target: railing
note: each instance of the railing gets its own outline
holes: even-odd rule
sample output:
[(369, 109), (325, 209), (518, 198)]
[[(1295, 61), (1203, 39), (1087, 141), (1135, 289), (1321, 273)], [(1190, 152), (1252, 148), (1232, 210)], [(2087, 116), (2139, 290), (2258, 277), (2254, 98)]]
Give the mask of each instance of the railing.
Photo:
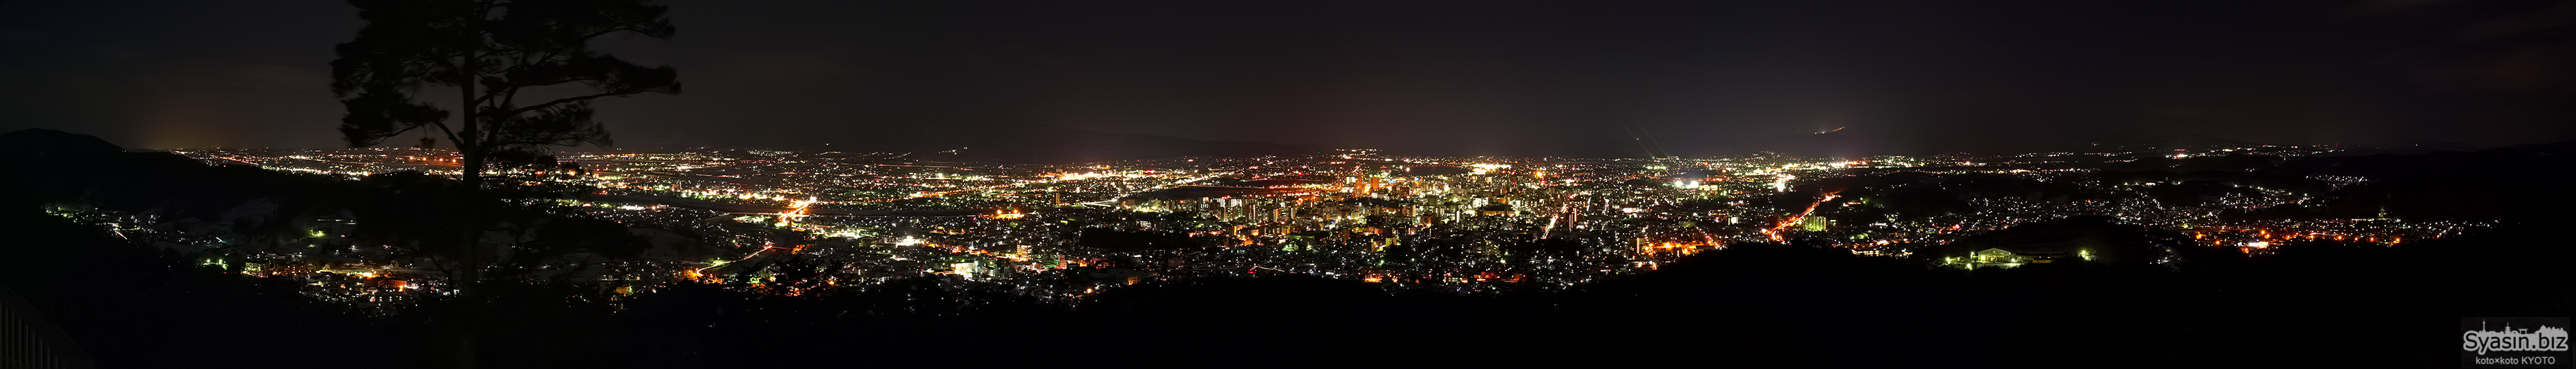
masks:
[(61, 369), (84, 369), (95, 368), (95, 364), (76, 346), (74, 342), (30, 303), (21, 298), (4, 286), (0, 286), (0, 368)]

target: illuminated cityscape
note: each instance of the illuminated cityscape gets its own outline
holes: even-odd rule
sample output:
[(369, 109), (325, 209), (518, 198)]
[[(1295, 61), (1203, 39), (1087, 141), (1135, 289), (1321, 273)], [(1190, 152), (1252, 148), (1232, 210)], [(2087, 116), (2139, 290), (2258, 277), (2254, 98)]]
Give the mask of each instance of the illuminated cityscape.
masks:
[[(1289, 274), (1362, 281), (1400, 290), (1488, 293), (1535, 286), (1557, 289), (1654, 269), (1688, 255), (1745, 243), (1791, 243), (1846, 250), (1856, 254), (1964, 268), (2023, 265), (2028, 256), (2000, 255), (2017, 262), (1974, 262), (1985, 255), (1941, 251), (1937, 246), (2030, 222), (2094, 215), (2190, 237), (2161, 247), (2212, 246), (2258, 255), (2288, 241), (2327, 240), (2394, 246), (2488, 227), (2480, 222), (2412, 221), (2380, 214), (2351, 219), (2266, 219), (2254, 212), (2310, 202), (2338, 187), (2371, 180), (2356, 177), (2264, 178), (2248, 175), (2123, 171), (2145, 159), (2175, 166), (2227, 161), (2292, 159), (2338, 152), (2334, 147), (2250, 146), (1980, 156), (1825, 158), (1765, 154), (1707, 158), (1619, 159), (1391, 156), (1359, 149), (1292, 157), (1200, 158), (1049, 165), (948, 161), (898, 154), (748, 150), (565, 154), (557, 166), (503, 172), (529, 186), (580, 192), (531, 204), (558, 216), (612, 220), (651, 242), (637, 259), (600, 262), (562, 255), (542, 262), (569, 276), (631, 295), (679, 283), (733, 282), (762, 293), (796, 294), (799, 287), (771, 286), (780, 260), (832, 265), (823, 283), (861, 285), (940, 275), (949, 283), (996, 285), (1029, 296), (1072, 304), (1104, 288), (1159, 280)], [(350, 243), (345, 222), (312, 219), (310, 250), (258, 251), (238, 243), (247, 237), (134, 219), (128, 214), (64, 214), (188, 247), (243, 273), (309, 278), (315, 297), (358, 304), (385, 304), (415, 293), (439, 293), (447, 283), (430, 260), (394, 257), (391, 246)], [(353, 179), (398, 170), (453, 174), (452, 152), (409, 149), (258, 150), (186, 149), (171, 151), (200, 160)], [(1967, 194), (1953, 204), (1927, 203), (1921, 192)], [(2168, 252), (2152, 262), (2177, 262)]]
[(2576, 192), (2576, 1), (1892, 0), (1704, 1), (339, 0), (316, 1), (0, 0), (0, 204), (0, 369), (185, 368), (733, 368), (954, 367), (2567, 368)]

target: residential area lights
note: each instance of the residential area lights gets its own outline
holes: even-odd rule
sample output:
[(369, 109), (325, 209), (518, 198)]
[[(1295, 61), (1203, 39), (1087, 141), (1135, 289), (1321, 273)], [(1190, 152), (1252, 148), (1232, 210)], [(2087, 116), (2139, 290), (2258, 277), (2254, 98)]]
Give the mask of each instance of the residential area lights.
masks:
[[(2219, 215), (2307, 201), (2318, 193), (2243, 187), (2198, 201), (2174, 202), (2172, 181), (2103, 181), (2103, 172), (2061, 164), (2178, 155), (2169, 148), (2113, 152), (1964, 156), (1833, 158), (1765, 154), (1705, 158), (1607, 159), (1391, 156), (1359, 151), (1296, 157), (1184, 158), (1053, 165), (924, 160), (901, 154), (724, 150), (669, 153), (589, 153), (558, 156), (569, 168), (499, 170), (496, 183), (580, 192), (548, 203), (558, 215), (613, 220), (654, 243), (643, 259), (583, 264), (565, 260), (567, 272), (642, 294), (675, 283), (724, 279), (762, 283), (783, 257), (836, 265), (835, 285), (867, 284), (926, 276), (957, 276), (955, 283), (996, 284), (1040, 298), (1075, 298), (1097, 291), (1097, 286), (1064, 283), (1090, 272), (1126, 281), (1288, 273), (1368, 281), (1392, 287), (1479, 293), (1525, 284), (1563, 287), (1655, 268), (1698, 252), (1747, 243), (1787, 243), (1849, 250), (1869, 257), (1909, 257), (1974, 235), (2045, 220), (2094, 215), (2190, 235), (2179, 244), (2236, 247), (2258, 253), (2283, 240), (2336, 240), (2385, 244), (2448, 236), (2483, 224), (2399, 220), (2247, 220)], [(335, 230), (312, 230), (315, 253), (236, 252), (220, 258), (264, 265), (261, 274), (318, 273), (323, 269), (378, 270), (362, 278), (403, 280), (408, 289), (388, 290), (381, 284), (327, 282), (314, 293), (356, 296), (349, 291), (444, 293), (435, 260), (402, 257), (387, 245), (357, 244)], [(312, 173), (454, 172), (440, 160), (453, 153), (411, 149), (254, 150), (193, 149), (172, 151), (190, 157)], [(2002, 182), (2030, 188), (2062, 184), (2097, 194), (2080, 200), (1990, 193), (1957, 198), (1948, 210), (1924, 211), (1905, 191)], [(2064, 253), (2004, 248), (1933, 256), (1942, 265), (1972, 269), (2103, 260), (2091, 248)], [(241, 237), (198, 237), (140, 229), (131, 232), (215, 251), (242, 249)], [(2324, 148), (2267, 147), (2184, 150), (2293, 156), (2332, 152)], [(57, 214), (107, 224), (132, 216), (66, 210)], [(1883, 176), (1944, 179), (1858, 185)], [(2356, 183), (2367, 178), (2332, 178), (2320, 183)], [(675, 255), (712, 255), (689, 261)]]

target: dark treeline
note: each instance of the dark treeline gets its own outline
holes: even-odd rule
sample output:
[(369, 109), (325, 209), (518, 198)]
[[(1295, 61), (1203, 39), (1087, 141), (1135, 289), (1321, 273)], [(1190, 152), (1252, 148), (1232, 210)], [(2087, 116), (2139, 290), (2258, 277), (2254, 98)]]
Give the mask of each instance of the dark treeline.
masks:
[[(2235, 171), (2104, 171), (2093, 175), (2226, 183), (2295, 189), (2306, 175), (2368, 176), (2375, 181), (2322, 192), (2379, 195), (2363, 205), (2413, 217), (2504, 220), (2498, 227), (2468, 235), (2389, 247), (2323, 241), (2286, 244), (2258, 257), (2215, 246), (2171, 248), (2184, 262), (2170, 268), (2140, 259), (2172, 233), (2084, 218), (2042, 222), (1970, 238), (1962, 243), (2099, 242), (2110, 261), (1971, 271), (1929, 267), (1924, 260), (1873, 258), (1802, 244), (1738, 244), (1660, 266), (1660, 270), (1567, 289), (1532, 289), (1492, 296), (1465, 296), (1298, 275), (1164, 281), (1108, 290), (1071, 308), (992, 290), (921, 278), (867, 286), (819, 287), (813, 279), (824, 267), (787, 265), (772, 285), (816, 287), (792, 297), (737, 285), (683, 284), (611, 306), (596, 287), (539, 281), (495, 284), (470, 324), (458, 322), (456, 301), (434, 299), (386, 318), (366, 317), (301, 296), (294, 280), (252, 278), (42, 212), (68, 202), (159, 215), (223, 211), (266, 198), (279, 209), (246, 228), (339, 212), (377, 220), (413, 219), (436, 226), (441, 212), (514, 211), (426, 178), (375, 178), (353, 181), (202, 164), (170, 154), (127, 153), (81, 135), (23, 132), (0, 137), (0, 153), (12, 158), (0, 177), (2, 283), (29, 299), (105, 367), (451, 367), (460, 336), (481, 347), (471, 359), (485, 367), (759, 368), (786, 365), (1119, 365), (1601, 366), (2346, 367), (2443, 367), (2456, 358), (2458, 316), (2563, 316), (2576, 306), (2564, 284), (2570, 252), (2553, 211), (2570, 205), (2563, 168), (2568, 144), (2430, 155), (2300, 159)], [(1850, 193), (1900, 216), (1968, 211), (1961, 201), (1983, 195), (2078, 201), (2089, 194), (2048, 184), (1966, 176), (1912, 190), (1915, 174), (1850, 178), (1847, 188), (1886, 189)], [(567, 220), (537, 232), (557, 248), (623, 255), (633, 246), (601, 236), (610, 225)], [(1079, 238), (1098, 247), (1165, 248), (1194, 243), (1181, 234), (1104, 231)], [(439, 229), (388, 230), (378, 236), (435, 244)], [(1542, 252), (1568, 248), (1542, 240), (1513, 248)], [(368, 208), (426, 209), (453, 209), (382, 214)]]

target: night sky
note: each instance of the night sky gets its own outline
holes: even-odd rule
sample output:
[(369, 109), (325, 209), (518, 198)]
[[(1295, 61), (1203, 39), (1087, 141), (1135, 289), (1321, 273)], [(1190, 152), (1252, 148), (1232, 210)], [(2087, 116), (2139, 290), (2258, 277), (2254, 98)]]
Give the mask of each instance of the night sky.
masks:
[[(628, 59), (678, 67), (686, 92), (603, 101), (600, 113), (624, 148), (708, 146), (851, 150), (912, 134), (972, 135), (1028, 123), (1106, 132), (1446, 154), (1636, 155), (1630, 132), (1645, 132), (1675, 154), (1702, 155), (1793, 147), (1846, 155), (2013, 149), (2015, 144), (2197, 135), (2262, 143), (2431, 144), (2479, 147), (2576, 139), (2576, 1), (1862, 1), (1816, 0), (1764, 2), (1446, 1), (1143, 2), (823, 1), (790, 2), (667, 0), (680, 33), (670, 41), (606, 38), (594, 45)], [(350, 40), (361, 24), (351, 7), (333, 0), (0, 0), (0, 131), (52, 127), (139, 148), (226, 146), (333, 147), (340, 108), (326, 88), (332, 44)]]

